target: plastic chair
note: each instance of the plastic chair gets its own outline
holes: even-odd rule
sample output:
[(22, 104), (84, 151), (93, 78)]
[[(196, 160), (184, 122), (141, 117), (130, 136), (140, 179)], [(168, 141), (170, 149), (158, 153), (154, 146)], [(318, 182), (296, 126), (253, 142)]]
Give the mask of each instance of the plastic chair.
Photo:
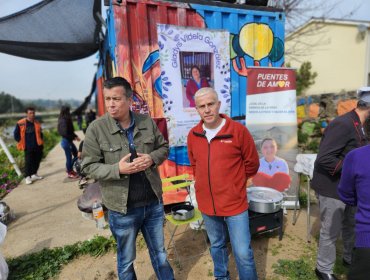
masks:
[[(199, 221), (202, 217), (201, 212), (195, 207), (194, 208), (194, 217), (190, 219), (182, 221), (183, 220), (175, 220), (171, 213), (164, 215), (167, 221), (170, 226), (166, 226), (170, 234), (170, 240), (168, 241), (167, 250), (173, 248), (175, 255), (176, 260), (179, 267), (183, 261), (202, 255), (208, 248), (207, 240), (201, 228), (203, 224), (203, 219), (201, 222)], [(198, 229), (201, 230), (203, 240), (205, 245), (204, 249), (201, 253), (188, 257), (180, 258), (176, 245), (175, 237), (181, 235), (189, 231), (190, 223), (194, 223), (194, 222), (198, 223)], [(190, 198), (190, 205), (194, 206), (193, 202), (191, 201), (190, 192), (190, 187), (193, 183), (193, 181), (189, 179), (189, 174), (183, 174), (181, 175), (162, 179), (163, 187), (163, 192), (173, 191), (175, 190), (180, 191), (186, 188)], [(192, 236), (192, 240), (195, 241), (195, 235), (198, 230), (194, 230)], [(180, 226), (185, 226), (184, 230), (178, 233), (178, 230)], [(183, 242), (182, 240), (177, 242)]]

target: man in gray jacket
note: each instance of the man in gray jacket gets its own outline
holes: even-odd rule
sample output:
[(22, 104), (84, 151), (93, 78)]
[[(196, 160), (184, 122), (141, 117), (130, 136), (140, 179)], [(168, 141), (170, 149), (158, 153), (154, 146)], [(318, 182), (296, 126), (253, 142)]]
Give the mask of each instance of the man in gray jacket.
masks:
[(137, 279), (133, 264), (136, 254), (136, 238), (140, 229), (147, 244), (154, 270), (158, 279), (174, 279), (173, 271), (167, 260), (167, 255), (164, 248), (164, 240), (163, 229), (164, 215), (162, 199), (162, 185), (157, 166), (167, 158), (168, 150), (168, 144), (164, 139), (153, 120), (149, 116), (133, 113), (130, 109), (132, 98), (132, 90), (130, 85), (124, 78), (116, 77), (104, 81), (104, 97), (107, 113), (89, 125), (86, 134), (82, 154), (82, 171), (91, 177), (98, 180), (101, 185), (103, 203), (109, 210), (109, 223), (111, 231), (117, 242), (117, 261), (119, 280), (126, 280)]

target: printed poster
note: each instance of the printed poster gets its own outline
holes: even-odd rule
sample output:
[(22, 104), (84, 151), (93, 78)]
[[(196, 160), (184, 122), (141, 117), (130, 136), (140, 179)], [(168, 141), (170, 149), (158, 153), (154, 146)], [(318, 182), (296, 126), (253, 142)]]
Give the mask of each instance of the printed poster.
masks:
[(248, 70), (248, 91), (246, 107), (246, 125), (254, 138), (260, 157), (260, 167), (258, 172), (252, 180), (254, 186), (262, 186), (271, 187), (282, 192), (290, 188), (291, 185), (296, 185), (296, 179), (293, 170), (297, 153), (297, 122), (295, 73), (293, 69), (281, 68), (271, 68), (253, 67)]
[[(163, 106), (169, 132), (169, 141), (170, 147), (185, 146), (188, 133), (200, 120), (195, 108), (194, 95), (199, 88), (208, 87), (214, 88), (218, 94), (221, 104), (220, 112), (230, 114), (230, 65), (229, 32), (221, 30), (212, 30), (193, 28), (162, 24), (158, 24), (157, 26), (161, 73)], [(186, 149), (184, 149), (184, 157), (187, 158)]]

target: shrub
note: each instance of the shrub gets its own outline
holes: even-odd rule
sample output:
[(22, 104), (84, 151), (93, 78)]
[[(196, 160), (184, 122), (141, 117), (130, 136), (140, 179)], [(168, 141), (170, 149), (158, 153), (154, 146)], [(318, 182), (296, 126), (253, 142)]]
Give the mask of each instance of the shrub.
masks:
[[(4, 151), (0, 150), (0, 162), (2, 163), (0, 167), (0, 197), (2, 197), (18, 186), (19, 182), (23, 179), (19, 177), (14, 169), (13, 165), (11, 164)], [(50, 130), (43, 130), (44, 140), (44, 151), (43, 156), (45, 157), (54, 146), (60, 141), (60, 137), (55, 128)], [(25, 169), (24, 168), (24, 151), (19, 151), (16, 147), (14, 143), (8, 146), (9, 153), (11, 153), (15, 161), (21, 170)]]

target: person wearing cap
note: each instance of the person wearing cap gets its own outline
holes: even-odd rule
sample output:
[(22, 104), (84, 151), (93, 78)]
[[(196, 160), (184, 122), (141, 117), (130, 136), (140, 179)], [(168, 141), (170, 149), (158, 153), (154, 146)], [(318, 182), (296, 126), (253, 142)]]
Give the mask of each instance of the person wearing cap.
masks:
[(315, 273), (319, 279), (337, 279), (333, 273), (333, 269), (336, 258), (336, 240), (342, 230), (343, 248), (343, 266), (350, 266), (352, 261), (352, 251), (355, 239), (354, 228), (355, 223), (354, 216), (356, 208), (350, 205), (347, 205), (340, 200), (337, 190), (339, 182), (341, 177), (343, 161), (346, 155), (353, 149), (366, 145), (368, 142), (363, 126), (366, 120), (370, 115), (370, 88), (362, 88), (358, 90), (358, 98), (357, 107), (353, 110), (343, 115), (339, 116), (329, 123), (323, 134), (314, 168), (313, 178), (311, 184), (317, 195), (319, 200), (320, 216), (321, 223), (319, 243)]

